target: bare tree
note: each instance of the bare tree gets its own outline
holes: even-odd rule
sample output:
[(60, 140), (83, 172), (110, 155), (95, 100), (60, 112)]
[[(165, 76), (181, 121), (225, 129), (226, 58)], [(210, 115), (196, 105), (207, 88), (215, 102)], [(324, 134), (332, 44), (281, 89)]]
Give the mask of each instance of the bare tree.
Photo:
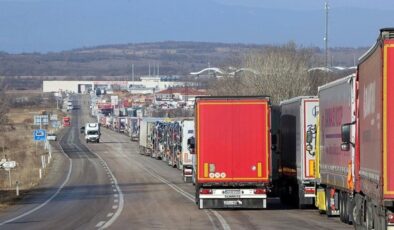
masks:
[(279, 47), (270, 47), (263, 51), (256, 51), (245, 56), (243, 65), (252, 71), (245, 72), (237, 77), (227, 77), (216, 81), (212, 83), (210, 93), (214, 95), (269, 95), (274, 103), (278, 103), (282, 100), (301, 95), (308, 95), (311, 91), (310, 79), (308, 77), (308, 69), (310, 65), (312, 54), (311, 50), (304, 48), (299, 48), (293, 43), (289, 43)]
[(0, 78), (0, 129), (3, 129), (4, 125), (8, 123), (7, 112), (8, 114), (9, 108), (8, 101), (7, 97), (5, 93), (6, 89), (6, 86), (3, 78)]

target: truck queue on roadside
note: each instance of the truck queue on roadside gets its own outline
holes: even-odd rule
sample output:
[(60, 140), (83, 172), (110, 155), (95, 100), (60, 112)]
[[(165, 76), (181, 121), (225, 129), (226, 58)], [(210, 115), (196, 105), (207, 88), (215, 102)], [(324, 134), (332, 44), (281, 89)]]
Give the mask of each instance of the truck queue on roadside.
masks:
[(394, 229), (394, 141), (394, 29), (382, 29), (376, 43), (365, 55), (360, 58), (356, 74), (334, 81), (319, 87), (317, 96), (304, 96), (294, 98), (281, 102), (279, 106), (271, 105), (270, 98), (265, 96), (235, 97), (196, 97), (194, 118), (177, 118), (129, 117), (121, 118), (102, 116), (97, 117), (101, 125), (129, 135), (131, 140), (139, 140), (140, 154), (165, 161), (170, 166), (181, 170), (184, 182), (193, 182), (196, 189), (195, 201), (199, 208), (266, 208), (268, 193), (273, 192), (280, 197), (282, 202), (295, 204), (299, 209), (314, 204), (321, 213), (331, 216), (339, 216), (342, 222), (354, 225), (356, 229)]

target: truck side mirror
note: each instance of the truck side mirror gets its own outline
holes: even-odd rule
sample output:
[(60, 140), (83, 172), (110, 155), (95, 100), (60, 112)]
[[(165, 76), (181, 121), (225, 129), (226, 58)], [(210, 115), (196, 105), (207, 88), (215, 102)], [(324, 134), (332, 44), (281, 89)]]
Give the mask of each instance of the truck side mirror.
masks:
[(343, 143), (350, 143), (350, 124), (343, 124), (341, 127), (341, 138)]
[(343, 124), (341, 127), (341, 137), (342, 141), (341, 148), (342, 151), (349, 151), (350, 149), (351, 140), (350, 139), (350, 126), (353, 124)]
[(350, 149), (350, 144), (348, 143), (342, 143), (341, 146), (341, 150), (344, 151), (349, 151)]
[(195, 145), (195, 141), (194, 137), (192, 137), (188, 139), (187, 142), (188, 148), (191, 154), (194, 154)]

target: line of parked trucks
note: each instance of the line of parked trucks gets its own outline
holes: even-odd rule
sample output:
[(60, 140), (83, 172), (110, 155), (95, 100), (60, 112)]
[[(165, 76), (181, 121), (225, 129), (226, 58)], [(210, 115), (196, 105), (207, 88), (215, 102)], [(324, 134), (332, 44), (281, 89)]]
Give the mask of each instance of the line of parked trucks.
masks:
[(301, 208), (313, 204), (322, 212), (330, 216), (338, 215), (343, 223), (352, 223), (356, 229), (394, 229), (394, 138), (394, 38), (394, 29), (382, 29), (375, 45), (360, 59), (356, 74), (335, 81), (319, 87), (317, 96), (303, 96), (281, 102), (279, 106), (272, 106), (268, 97), (196, 97), (194, 120), (184, 119), (167, 121), (162, 118), (142, 118), (140, 125), (140, 141), (141, 153), (164, 160), (170, 165), (184, 169), (183, 175), (191, 175), (196, 189), (196, 204), (201, 208), (266, 208), (268, 192), (276, 193), (284, 203), (292, 203)]
[(195, 201), (199, 208), (266, 208), (268, 194), (278, 195), (283, 203), (293, 204), (301, 208), (310, 205), (315, 205), (321, 213), (331, 216), (339, 216), (342, 222), (354, 225), (356, 229), (394, 229), (394, 125), (394, 29), (382, 29), (376, 43), (359, 61), (357, 73), (319, 87), (317, 96), (302, 96), (283, 101), (278, 106), (270, 104), (270, 98), (266, 96), (242, 97), (196, 97), (194, 118), (152, 118), (122, 117), (116, 118), (98, 117), (98, 121), (101, 125), (129, 135), (133, 141), (139, 141), (140, 154), (162, 160), (171, 166), (180, 169), (185, 182), (193, 182), (196, 188)]

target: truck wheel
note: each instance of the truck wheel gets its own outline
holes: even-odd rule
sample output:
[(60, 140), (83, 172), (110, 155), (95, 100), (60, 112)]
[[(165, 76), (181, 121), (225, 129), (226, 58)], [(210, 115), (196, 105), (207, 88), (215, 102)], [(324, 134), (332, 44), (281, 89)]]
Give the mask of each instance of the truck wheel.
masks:
[(199, 207), (199, 195), (200, 185), (196, 184), (195, 189), (196, 187), (195, 198), (195, 202), (198, 207)]
[(343, 192), (339, 192), (339, 204), (340, 218), (341, 222), (345, 223), (346, 220), (345, 215), (344, 198), (345, 200), (344, 196), (345, 196)]
[(332, 215), (331, 204), (330, 202), (331, 198), (330, 193), (330, 189), (328, 187), (324, 190), (326, 190), (326, 215), (329, 217), (333, 216)]
[(88, 143), (88, 140), (86, 140), (86, 143)]
[(383, 227), (381, 223), (380, 224), (381, 219), (376, 209), (375, 210), (373, 213), (373, 215), (374, 221), (373, 219), (374, 225), (374, 229), (386, 229), (384, 228)]
[(99, 139), (98, 138), (97, 143), (99, 143)]
[(345, 206), (346, 204), (346, 210), (347, 224), (352, 224), (353, 222), (353, 215), (354, 199), (349, 196), (349, 194), (346, 194), (346, 201)]
[(370, 230), (373, 229), (374, 221), (373, 212), (372, 210), (373, 208), (371, 203), (367, 201), (365, 201), (365, 207), (364, 205), (365, 212), (365, 216), (366, 214), (365, 219), (366, 220), (365, 223), (366, 229)]

